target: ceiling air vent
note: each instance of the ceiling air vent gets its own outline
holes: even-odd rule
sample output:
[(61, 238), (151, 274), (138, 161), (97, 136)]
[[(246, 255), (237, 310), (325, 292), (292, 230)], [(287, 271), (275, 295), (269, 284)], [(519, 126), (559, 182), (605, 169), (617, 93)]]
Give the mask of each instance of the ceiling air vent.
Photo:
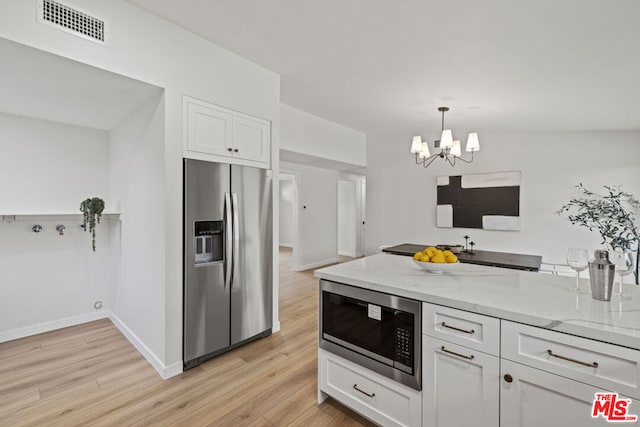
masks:
[(38, 0), (38, 20), (43, 23), (47, 24), (70, 33), (95, 42), (101, 43), (105, 43), (105, 25), (104, 21), (58, 2), (51, 0)]

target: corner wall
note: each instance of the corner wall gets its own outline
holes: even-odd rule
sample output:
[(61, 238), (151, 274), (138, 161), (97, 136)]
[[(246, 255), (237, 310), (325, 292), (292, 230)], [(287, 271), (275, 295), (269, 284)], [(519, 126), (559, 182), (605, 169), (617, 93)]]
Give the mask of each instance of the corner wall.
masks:
[(166, 239), (164, 226), (165, 222), (164, 167), (164, 137), (165, 103), (164, 97), (160, 93), (157, 98), (150, 100), (109, 133), (110, 141), (110, 199), (123, 212), (119, 234), (119, 277), (112, 285), (112, 320), (160, 372), (170, 369), (163, 363), (164, 353), (158, 354), (158, 348), (162, 348), (162, 336), (156, 334), (157, 327), (165, 324), (164, 308), (166, 295), (158, 283), (162, 283), (164, 278), (162, 263), (164, 256), (163, 244)]
[(306, 270), (332, 263), (337, 261), (337, 180), (339, 175), (337, 171), (297, 164), (282, 162), (281, 167), (282, 173), (295, 173), (299, 179), (297, 183), (298, 189), (298, 235), (296, 251), (297, 251), (298, 271)]
[(302, 154), (359, 166), (364, 166), (366, 162), (366, 136), (362, 133), (337, 124), (289, 106), (285, 104), (280, 104), (282, 127), (280, 149)]
[[(310, 269), (337, 261), (338, 248), (337, 211), (337, 192), (338, 178), (356, 181), (356, 204), (360, 202), (361, 184), (356, 175), (340, 172), (339, 169), (352, 168), (362, 169), (366, 162), (366, 139), (364, 134), (281, 103), (281, 155), (287, 162), (281, 161), (282, 173), (291, 172), (299, 173), (298, 192), (298, 211), (297, 245), (294, 250), (298, 270)], [(360, 252), (360, 229), (356, 229), (356, 253)]]

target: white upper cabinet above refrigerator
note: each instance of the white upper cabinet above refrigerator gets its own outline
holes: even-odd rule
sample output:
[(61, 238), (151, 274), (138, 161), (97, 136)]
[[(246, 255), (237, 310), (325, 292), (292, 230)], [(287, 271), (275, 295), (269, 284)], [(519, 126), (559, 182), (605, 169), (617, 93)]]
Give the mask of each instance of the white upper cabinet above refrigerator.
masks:
[(270, 140), (270, 122), (243, 114), (236, 113), (233, 118), (233, 139), (234, 143), (233, 154), (246, 159), (264, 162), (268, 162), (269, 158)]
[(185, 107), (187, 111), (187, 119), (185, 124), (187, 129), (187, 150), (218, 155), (229, 156), (233, 149), (233, 143), (232, 139), (233, 129), (233, 116), (231, 112), (225, 109), (218, 107), (201, 105), (201, 103), (189, 102), (185, 102)]
[(205, 160), (227, 162), (259, 167), (269, 168), (271, 143), (269, 121), (234, 111), (184, 95), (183, 107), (184, 111), (184, 157)]

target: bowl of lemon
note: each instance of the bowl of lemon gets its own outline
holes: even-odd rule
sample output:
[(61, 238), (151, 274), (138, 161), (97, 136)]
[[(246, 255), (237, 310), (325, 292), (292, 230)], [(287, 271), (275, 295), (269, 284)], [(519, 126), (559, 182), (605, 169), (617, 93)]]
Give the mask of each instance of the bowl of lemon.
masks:
[(459, 262), (457, 256), (452, 252), (448, 250), (440, 250), (434, 247), (430, 246), (419, 252), (416, 252), (413, 257), (414, 262), (421, 268), (433, 273), (440, 273), (457, 269)]

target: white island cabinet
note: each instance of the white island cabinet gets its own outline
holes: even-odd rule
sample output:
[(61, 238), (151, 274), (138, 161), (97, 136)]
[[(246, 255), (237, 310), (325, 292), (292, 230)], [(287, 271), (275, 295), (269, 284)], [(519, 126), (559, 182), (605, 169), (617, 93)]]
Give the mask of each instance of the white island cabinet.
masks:
[[(573, 279), (536, 273), (463, 264), (454, 273), (432, 274), (419, 269), (408, 256), (376, 255), (315, 271), (316, 277), (367, 289), (422, 301), (422, 361), (421, 419), (408, 425), (429, 427), (472, 426), (526, 427), (549, 426), (575, 427), (612, 425), (613, 418), (640, 416), (640, 289), (629, 289), (632, 300), (606, 302), (593, 300), (590, 295), (575, 295), (567, 291)], [(596, 393), (617, 393), (624, 403), (615, 411), (608, 411), (602, 403), (596, 417), (592, 417)], [(382, 425), (399, 425), (382, 418), (374, 419), (365, 409), (362, 414)], [(326, 382), (326, 372), (319, 369), (319, 383)], [(407, 407), (398, 403), (398, 408), (405, 412)], [(619, 421), (616, 425), (638, 425)], [(359, 411), (358, 407), (345, 401), (347, 405)]]
[[(608, 424), (603, 416), (591, 418), (595, 392), (615, 392), (620, 394), (620, 398), (637, 399), (640, 394), (640, 351), (610, 344), (502, 320), (501, 371), (502, 376), (501, 393), (501, 425), (516, 426), (583, 426)], [(629, 407), (629, 414), (640, 414), (640, 405), (634, 400)]]
[(499, 347), (500, 325), (498, 319), (436, 305), (423, 303), (423, 391), (423, 426), (454, 427), (496, 427), (499, 423), (499, 376), (500, 372)]

